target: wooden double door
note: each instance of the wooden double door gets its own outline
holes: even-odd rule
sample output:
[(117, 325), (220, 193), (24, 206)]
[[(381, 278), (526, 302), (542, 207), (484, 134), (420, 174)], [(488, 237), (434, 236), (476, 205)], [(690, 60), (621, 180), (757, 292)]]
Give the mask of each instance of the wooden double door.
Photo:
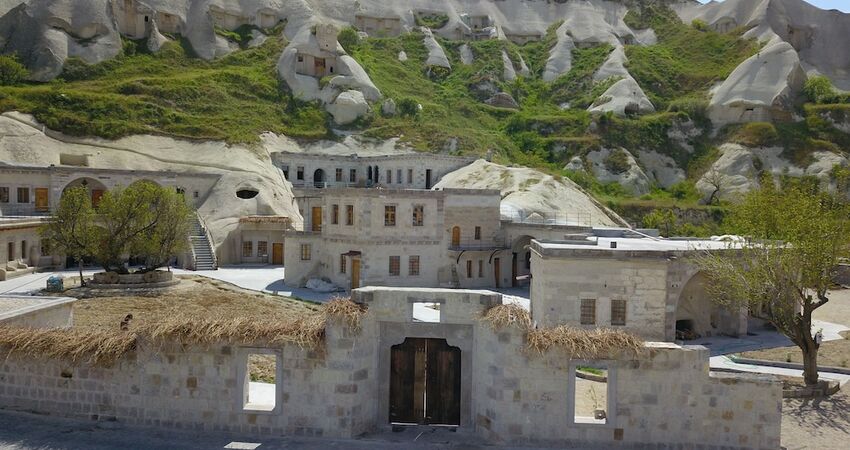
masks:
[(404, 343), (392, 346), (391, 353), (390, 396), (390, 422), (403, 424), (460, 425), (461, 383), (461, 351), (456, 347), (449, 346), (445, 339), (407, 338)]

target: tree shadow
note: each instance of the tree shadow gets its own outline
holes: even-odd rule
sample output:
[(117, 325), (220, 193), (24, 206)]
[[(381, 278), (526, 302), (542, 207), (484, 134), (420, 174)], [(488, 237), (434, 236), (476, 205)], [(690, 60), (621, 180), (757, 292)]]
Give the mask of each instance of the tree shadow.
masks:
[(845, 391), (840, 391), (830, 397), (811, 399), (784, 399), (784, 414), (799, 423), (801, 427), (807, 428), (812, 435), (823, 435), (822, 429), (837, 430), (850, 435), (850, 397)]

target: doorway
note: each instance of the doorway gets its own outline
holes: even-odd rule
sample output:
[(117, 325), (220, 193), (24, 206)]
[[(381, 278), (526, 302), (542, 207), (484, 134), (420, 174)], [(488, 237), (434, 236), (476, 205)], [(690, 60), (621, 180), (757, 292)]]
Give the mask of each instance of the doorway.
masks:
[(100, 189), (92, 189), (91, 192), (92, 207), (97, 208), (104, 194), (104, 190)]
[(517, 287), (518, 267), (517, 268), (518, 260), (518, 256), (516, 252), (515, 251), (512, 255), (512, 270), (511, 283), (511, 287)]
[(322, 207), (312, 207), (312, 221), (311, 230), (314, 232), (322, 232)]
[(272, 258), (272, 264), (277, 265), (284, 265), (284, 243), (273, 243)]
[(461, 231), (460, 227), (456, 226), (452, 228), (452, 239), (451, 244), (453, 248), (457, 248), (460, 247)]
[(49, 208), (48, 193), (48, 188), (35, 188), (35, 208), (37, 212), (47, 212)]
[(360, 287), (360, 262), (361, 262), (359, 258), (353, 258), (351, 261), (351, 280), (350, 289), (352, 290), (356, 289)]
[(317, 169), (314, 173), (313, 177), (314, 187), (317, 188), (324, 188), (325, 186), (325, 175), (323, 169)]
[(461, 374), (461, 353), (460, 348), (449, 346), (445, 339), (407, 338), (402, 344), (394, 345), (391, 350), (390, 397), (390, 423), (460, 426)]
[(500, 258), (494, 258), (493, 262), (494, 266), (495, 286), (497, 288), (501, 288), (501, 284), (500, 281), (501, 277), (500, 268), (501, 270), (500, 263)]
[(426, 177), (425, 184), (426, 184), (425, 189), (431, 189), (432, 185), (432, 169), (426, 169), (425, 179)]

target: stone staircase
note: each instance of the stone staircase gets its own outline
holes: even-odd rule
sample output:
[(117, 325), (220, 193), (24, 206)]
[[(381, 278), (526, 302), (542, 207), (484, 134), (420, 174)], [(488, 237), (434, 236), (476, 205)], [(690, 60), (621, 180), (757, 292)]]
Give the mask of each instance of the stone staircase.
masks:
[(190, 242), (194, 259), (194, 270), (217, 270), (217, 265), (213, 248), (209, 239), (205, 228), (196, 214), (192, 217), (190, 229)]

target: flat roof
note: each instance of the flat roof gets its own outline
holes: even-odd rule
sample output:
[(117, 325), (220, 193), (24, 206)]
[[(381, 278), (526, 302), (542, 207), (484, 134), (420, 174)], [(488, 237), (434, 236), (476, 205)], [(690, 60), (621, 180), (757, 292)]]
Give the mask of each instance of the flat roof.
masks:
[[(566, 240), (562, 241), (544, 240), (534, 240), (531, 246), (544, 256), (596, 256), (609, 255), (613, 257), (624, 256), (641, 257), (663, 257), (674, 254), (704, 250), (722, 250), (736, 247), (736, 243), (725, 240), (699, 239), (670, 239), (643, 237), (602, 237), (592, 236), (585, 240)], [(616, 248), (612, 248), (612, 243), (616, 243)]]
[(76, 298), (64, 297), (21, 296), (0, 296), (0, 323), (18, 317), (29, 314), (36, 311), (49, 308), (76, 301)]

